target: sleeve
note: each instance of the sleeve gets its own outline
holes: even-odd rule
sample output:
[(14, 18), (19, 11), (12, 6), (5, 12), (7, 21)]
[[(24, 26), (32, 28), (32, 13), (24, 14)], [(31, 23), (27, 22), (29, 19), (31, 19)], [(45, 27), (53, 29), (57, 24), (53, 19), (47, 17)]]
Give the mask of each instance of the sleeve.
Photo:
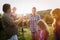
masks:
[(39, 14), (38, 16), (38, 20), (42, 19), (41, 18)]

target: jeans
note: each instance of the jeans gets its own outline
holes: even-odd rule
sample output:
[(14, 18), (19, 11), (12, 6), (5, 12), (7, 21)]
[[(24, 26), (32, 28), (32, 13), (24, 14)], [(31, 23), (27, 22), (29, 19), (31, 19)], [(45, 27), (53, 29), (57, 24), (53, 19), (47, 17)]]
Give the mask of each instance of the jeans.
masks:
[(13, 35), (10, 39), (7, 40), (18, 40), (18, 39), (17, 35)]

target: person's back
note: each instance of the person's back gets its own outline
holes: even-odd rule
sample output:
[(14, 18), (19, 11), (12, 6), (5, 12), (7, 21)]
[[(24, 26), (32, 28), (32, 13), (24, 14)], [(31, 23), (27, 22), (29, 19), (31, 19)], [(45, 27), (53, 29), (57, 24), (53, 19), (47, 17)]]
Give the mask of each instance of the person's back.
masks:
[[(17, 35), (18, 31), (18, 27), (15, 25), (14, 21), (11, 16), (10, 13), (11, 13), (10, 6), (9, 4), (4, 4), (3, 7), (3, 11), (4, 13), (2, 17), (2, 23), (6, 37), (8, 39), (10, 39), (13, 35)], [(6, 7), (7, 7), (7, 8), (6, 9)]]
[(10, 37), (11, 36), (18, 33), (17, 32), (18, 29), (12, 19), (13, 18), (9, 18), (11, 17), (7, 14), (4, 14), (2, 18), (3, 27), (6, 34), (6, 35)]

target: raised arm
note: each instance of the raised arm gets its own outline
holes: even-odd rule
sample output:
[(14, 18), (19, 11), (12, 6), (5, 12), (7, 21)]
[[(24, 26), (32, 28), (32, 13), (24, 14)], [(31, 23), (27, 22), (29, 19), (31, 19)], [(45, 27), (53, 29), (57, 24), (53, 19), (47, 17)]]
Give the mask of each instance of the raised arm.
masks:
[(26, 23), (28, 27), (29, 25), (30, 27), (30, 21), (28, 19)]

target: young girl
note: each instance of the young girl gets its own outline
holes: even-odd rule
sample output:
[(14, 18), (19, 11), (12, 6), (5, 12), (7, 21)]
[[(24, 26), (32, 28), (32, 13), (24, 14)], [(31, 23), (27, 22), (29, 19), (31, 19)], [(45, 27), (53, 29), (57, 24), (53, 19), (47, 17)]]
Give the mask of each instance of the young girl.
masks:
[(60, 9), (58, 8), (55, 9), (51, 11), (51, 16), (53, 17), (54, 21), (52, 25), (55, 38), (55, 40), (60, 40)]
[(40, 20), (38, 21), (38, 25), (40, 28), (40, 40), (48, 40), (49, 34), (46, 27), (47, 27), (46, 23), (42, 20)]

